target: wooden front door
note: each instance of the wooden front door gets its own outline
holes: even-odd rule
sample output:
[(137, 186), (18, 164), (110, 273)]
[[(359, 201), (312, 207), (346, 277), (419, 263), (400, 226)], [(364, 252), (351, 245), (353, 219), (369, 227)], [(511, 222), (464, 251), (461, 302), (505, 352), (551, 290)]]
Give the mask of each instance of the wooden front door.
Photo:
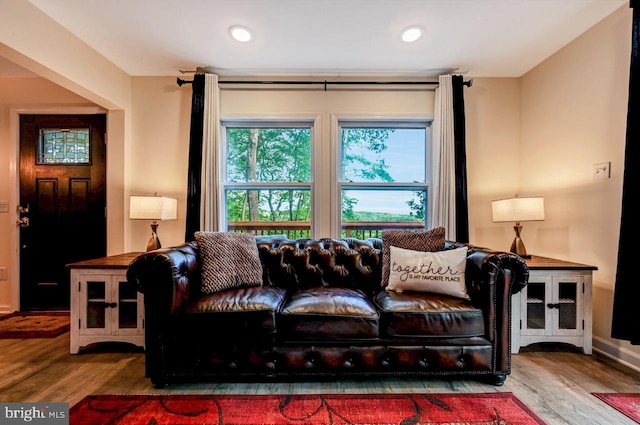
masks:
[(20, 115), (20, 241), (20, 310), (68, 310), (70, 301), (69, 276), (66, 264), (106, 255), (106, 173), (105, 169), (106, 155), (105, 139), (106, 119), (104, 114), (91, 115)]

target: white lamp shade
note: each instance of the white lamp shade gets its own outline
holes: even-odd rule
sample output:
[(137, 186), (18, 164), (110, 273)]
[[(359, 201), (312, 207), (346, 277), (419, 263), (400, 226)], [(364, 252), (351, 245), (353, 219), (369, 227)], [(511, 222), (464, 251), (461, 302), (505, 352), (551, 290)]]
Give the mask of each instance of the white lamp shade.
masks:
[(130, 219), (161, 220), (177, 220), (177, 199), (160, 196), (130, 196)]
[(514, 197), (514, 198), (492, 201), (493, 222), (510, 222), (533, 221), (541, 221), (545, 219), (544, 206), (544, 199), (541, 197)]

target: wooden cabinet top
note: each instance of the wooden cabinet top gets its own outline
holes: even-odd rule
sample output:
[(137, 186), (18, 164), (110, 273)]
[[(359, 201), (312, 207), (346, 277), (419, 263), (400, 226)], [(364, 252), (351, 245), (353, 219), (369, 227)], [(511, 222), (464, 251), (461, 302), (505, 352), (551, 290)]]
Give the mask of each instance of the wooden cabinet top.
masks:
[(597, 270), (596, 266), (589, 265), (551, 258), (533, 255), (529, 258), (523, 258), (528, 267), (532, 270), (542, 269), (547, 270)]
[(127, 253), (116, 255), (93, 259), (73, 263), (65, 265), (67, 269), (98, 269), (102, 268), (117, 269), (126, 269), (133, 260), (138, 256), (142, 254), (142, 252), (130, 252), (132, 253)]

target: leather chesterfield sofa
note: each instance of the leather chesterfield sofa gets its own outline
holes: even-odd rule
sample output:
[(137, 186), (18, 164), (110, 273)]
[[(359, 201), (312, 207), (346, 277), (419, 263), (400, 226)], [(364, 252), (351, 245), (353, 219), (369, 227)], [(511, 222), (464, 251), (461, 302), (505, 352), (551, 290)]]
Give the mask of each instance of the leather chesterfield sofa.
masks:
[(145, 317), (146, 375), (157, 389), (172, 383), (190, 381), (285, 380), (300, 379), (452, 376), (486, 381), (501, 386), (510, 372), (510, 296), (526, 285), (529, 273), (525, 262), (514, 254), (448, 241), (444, 250), (467, 247), (465, 282), (470, 300), (422, 292), (405, 291), (398, 293), (381, 289), (383, 239), (306, 239), (288, 240), (282, 237), (257, 237), (256, 241), (263, 273), (261, 286), (233, 289), (207, 294), (200, 292), (201, 268), (198, 242), (143, 253), (130, 264), (126, 277), (144, 294)]

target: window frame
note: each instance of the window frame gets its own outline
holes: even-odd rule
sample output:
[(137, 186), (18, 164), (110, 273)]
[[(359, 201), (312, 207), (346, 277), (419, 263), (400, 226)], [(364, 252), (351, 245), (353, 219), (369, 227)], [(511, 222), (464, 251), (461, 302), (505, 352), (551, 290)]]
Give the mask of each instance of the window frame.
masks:
[[(310, 236), (315, 234), (315, 223), (317, 219), (316, 205), (317, 205), (315, 182), (316, 178), (315, 174), (317, 157), (318, 121), (318, 117), (270, 117), (261, 118), (253, 117), (249, 118), (227, 117), (220, 119), (220, 156), (219, 179), (220, 183), (219, 210), (219, 229), (228, 231), (226, 196), (227, 190), (263, 190), (267, 189), (280, 190), (310, 190), (311, 206)], [(227, 180), (227, 128), (309, 128), (311, 135), (311, 174), (309, 182), (235, 182)]]
[[(432, 147), (432, 125), (433, 119), (424, 116), (414, 117), (380, 116), (345, 116), (333, 115), (332, 123), (334, 128), (332, 144), (333, 156), (332, 164), (335, 168), (331, 185), (333, 189), (331, 197), (333, 205), (332, 212), (332, 230), (335, 237), (341, 237), (342, 231), (342, 212), (343, 200), (342, 195), (344, 190), (389, 190), (393, 191), (406, 190), (424, 190), (426, 194), (425, 199), (425, 229), (429, 228), (431, 221), (431, 205), (432, 171), (431, 167)], [(373, 128), (425, 128), (425, 134), (425, 182), (350, 182), (342, 180), (342, 127)]]

